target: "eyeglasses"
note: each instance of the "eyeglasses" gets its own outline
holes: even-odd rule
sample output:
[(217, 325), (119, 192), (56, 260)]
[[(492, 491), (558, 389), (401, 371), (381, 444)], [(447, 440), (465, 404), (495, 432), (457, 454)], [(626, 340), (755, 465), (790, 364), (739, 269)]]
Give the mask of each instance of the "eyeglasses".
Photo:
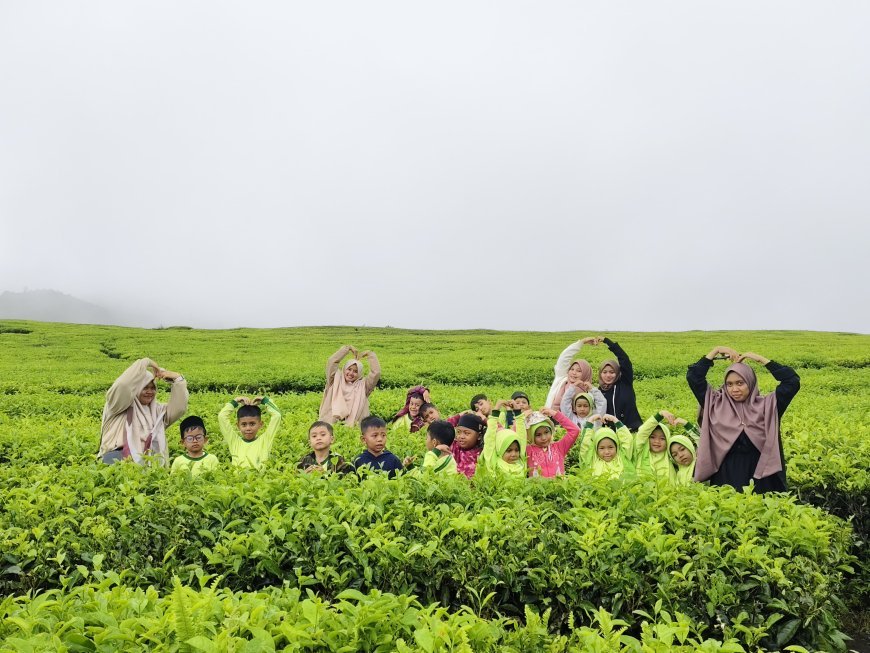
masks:
[(189, 442), (197, 442), (205, 440), (203, 435), (187, 435), (189, 436), (184, 436), (184, 441)]

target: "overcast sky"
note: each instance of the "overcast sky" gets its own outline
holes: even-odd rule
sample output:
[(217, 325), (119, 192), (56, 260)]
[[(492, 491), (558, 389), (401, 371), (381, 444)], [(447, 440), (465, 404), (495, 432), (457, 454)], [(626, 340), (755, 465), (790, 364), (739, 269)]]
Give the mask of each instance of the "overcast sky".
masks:
[(870, 331), (867, 254), (870, 229), (870, 2), (527, 1), (165, 2), (51, 2), (0, 0), (0, 291), (51, 288), (157, 323), (210, 327), (357, 324), (436, 328), (681, 330), (685, 329), (776, 328)]

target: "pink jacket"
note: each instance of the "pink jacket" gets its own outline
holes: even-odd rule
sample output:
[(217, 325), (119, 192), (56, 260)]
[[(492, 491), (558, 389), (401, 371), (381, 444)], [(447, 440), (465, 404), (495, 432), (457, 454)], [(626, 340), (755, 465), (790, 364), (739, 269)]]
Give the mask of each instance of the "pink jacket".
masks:
[(567, 453), (577, 440), (580, 430), (573, 422), (560, 412), (557, 412), (553, 419), (566, 430), (566, 435), (556, 442), (551, 442), (549, 446), (544, 449), (529, 443), (526, 450), (529, 472), (529, 476), (552, 477), (565, 474), (564, 463)]

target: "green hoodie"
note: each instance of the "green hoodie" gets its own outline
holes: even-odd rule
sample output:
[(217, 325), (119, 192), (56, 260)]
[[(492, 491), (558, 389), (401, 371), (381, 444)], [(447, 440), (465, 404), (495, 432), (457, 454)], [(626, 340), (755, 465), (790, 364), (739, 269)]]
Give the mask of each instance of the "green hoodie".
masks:
[[(693, 478), (696, 458), (696, 447), (690, 436), (686, 434), (675, 434), (668, 437), (668, 454), (673, 464), (677, 466), (677, 470), (672, 481), (677, 485), (688, 485), (693, 482)], [(689, 449), (693, 456), (692, 461), (689, 465), (683, 466), (679, 465), (670, 453), (670, 448), (673, 443), (679, 444)], [(692, 433), (688, 428), (691, 425), (687, 425), (688, 433)]]
[[(671, 482), (675, 481), (675, 469), (668, 453), (668, 449), (671, 432), (668, 425), (660, 413), (657, 413), (644, 422), (634, 437), (634, 464), (639, 475), (646, 476), (651, 476)], [(662, 430), (665, 440), (665, 448), (662, 452), (656, 453), (651, 451), (649, 445), (650, 436), (657, 428)]]
[[(527, 466), (525, 453), (527, 439), (525, 421), (522, 417), (514, 421), (517, 431), (501, 428), (497, 417), (491, 415), (488, 420), (486, 432), (484, 436), (484, 445), (477, 466), (477, 473), (497, 475), (506, 475), (522, 477), (527, 477)], [(506, 462), (502, 457), (513, 442), (517, 442), (520, 450), (517, 462), (513, 463)]]
[[(632, 437), (630, 431), (621, 422), (617, 422), (617, 432), (610, 428), (601, 428), (595, 433), (590, 426), (588, 435), (592, 438), (585, 462), (586, 467), (591, 468), (593, 476), (605, 476), (612, 479), (618, 478), (633, 479), (636, 475), (635, 469), (630, 458), (625, 452), (624, 442)], [(616, 456), (610, 461), (605, 461), (596, 454), (598, 445), (605, 437), (616, 443), (617, 451)]]

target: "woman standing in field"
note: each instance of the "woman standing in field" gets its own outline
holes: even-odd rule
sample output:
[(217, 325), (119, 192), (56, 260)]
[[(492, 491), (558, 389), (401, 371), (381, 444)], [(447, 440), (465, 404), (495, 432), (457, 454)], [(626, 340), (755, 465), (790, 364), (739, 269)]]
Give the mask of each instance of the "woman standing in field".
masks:
[(643, 423), (636, 405), (636, 397), (633, 385), (633, 366), (627, 354), (616, 342), (606, 337), (598, 337), (588, 344), (596, 345), (604, 343), (617, 358), (603, 361), (599, 367), (599, 388), (607, 403), (606, 413), (616, 417), (633, 432), (637, 431)]
[[(377, 357), (372, 351), (366, 351), (361, 354), (351, 345), (344, 345), (328, 359), (326, 370), (326, 384), (319, 414), (319, 419), (330, 424), (343, 421), (349, 426), (353, 426), (370, 414), (369, 402), (368, 398), (375, 388), (382, 372)], [(348, 353), (353, 353), (353, 358), (347, 362), (339, 374), (339, 365)], [(362, 361), (367, 357), (370, 362), (370, 372), (365, 377)]]
[(565, 348), (559, 356), (554, 367), (554, 378), (545, 403), (546, 407), (556, 411), (560, 410), (562, 400), (568, 386), (575, 386), (575, 391), (586, 392), (591, 391), (592, 368), (588, 361), (582, 359), (574, 360), (584, 344), (596, 344), (596, 337), (589, 337), (576, 341)]
[[(694, 477), (697, 482), (708, 481), (713, 485), (730, 485), (737, 490), (753, 481), (757, 492), (786, 491), (785, 463), (781, 443), (780, 418), (800, 388), (800, 378), (794, 370), (751, 352), (739, 354), (731, 348), (719, 346), (688, 368), (687, 380), (700, 405), (701, 413), (701, 435), (698, 445)], [(779, 382), (775, 392), (763, 396), (759, 393), (755, 372), (742, 360), (752, 360), (766, 367)], [(716, 390), (706, 382), (706, 376), (715, 359), (729, 359), (733, 362), (726, 370), (723, 385)]]
[[(164, 466), (168, 466), (168, 449), (164, 430), (186, 412), (189, 396), (185, 379), (178, 373), (163, 369), (152, 360), (144, 358), (136, 361), (116, 380), (107, 392), (102, 418), (99, 456), (104, 463), (111, 464), (130, 457), (138, 464), (144, 464), (146, 453), (157, 457)], [(156, 379), (162, 379), (172, 383), (169, 402), (165, 404), (156, 401)]]

